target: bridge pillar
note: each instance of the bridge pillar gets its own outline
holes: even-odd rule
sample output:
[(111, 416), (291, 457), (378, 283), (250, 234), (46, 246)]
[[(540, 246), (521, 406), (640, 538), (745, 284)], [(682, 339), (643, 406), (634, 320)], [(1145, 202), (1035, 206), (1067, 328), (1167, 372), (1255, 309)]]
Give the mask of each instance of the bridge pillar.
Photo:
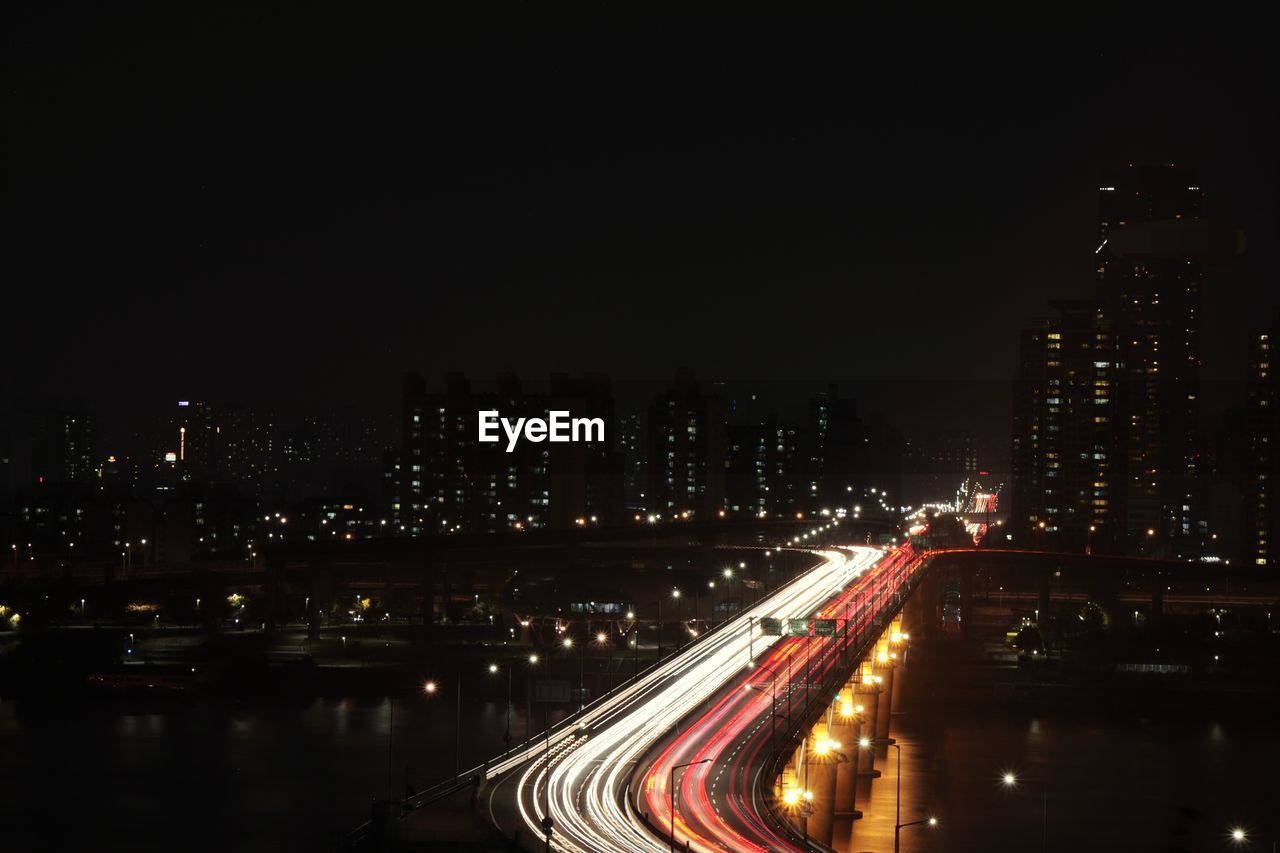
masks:
[(854, 692), (855, 708), (860, 707), (864, 710), (856, 718), (858, 722), (854, 747), (850, 755), (857, 767), (855, 780), (854, 819), (849, 821), (848, 833), (842, 837), (843, 846), (837, 845), (837, 849), (856, 851), (862, 849), (858, 832), (859, 819), (863, 815), (857, 809), (858, 802), (870, 802), (872, 780), (880, 776), (880, 772), (874, 768), (876, 750), (872, 748), (863, 749), (858, 744), (858, 739), (865, 737), (870, 738), (874, 736), (877, 718), (879, 690), (870, 679), (870, 665), (864, 664), (863, 672)]
[(855, 688), (854, 684), (846, 684), (840, 691), (831, 719), (831, 738), (840, 744), (839, 750), (850, 759), (837, 764), (834, 794), (836, 818), (851, 817), (854, 810), (856, 774), (858, 753), (857, 743), (858, 733), (858, 719), (856, 711)]
[(860, 716), (855, 684), (850, 682), (842, 689), (835, 712), (832, 716), (832, 738), (841, 744), (840, 751), (845, 759), (837, 764), (834, 796), (835, 802), (832, 831), (833, 845), (838, 851), (845, 851), (852, 829), (853, 822), (862, 816), (856, 808), (857, 771), (861, 751), (858, 746)]
[(911, 630), (927, 640), (936, 638), (940, 624), (939, 609), (942, 596), (942, 568), (932, 567), (927, 572), (912, 595), (912, 599), (918, 599), (918, 609), (919, 621), (912, 623)]
[(1149, 619), (1153, 626), (1158, 625), (1163, 618), (1165, 591), (1161, 578), (1157, 578), (1152, 590)]
[[(876, 727), (879, 693), (879, 689), (871, 680), (871, 666), (864, 663), (859, 681), (854, 691), (855, 710), (860, 705), (864, 711), (859, 715), (858, 738), (873, 738)], [(874, 749), (856, 748), (857, 762), (855, 793), (855, 808), (858, 801), (866, 802), (870, 793), (871, 779), (879, 775), (874, 766)]]
[(887, 632), (876, 645), (874, 655), (873, 680), (880, 689), (877, 698), (877, 709), (873, 736), (878, 739), (888, 738), (891, 717), (894, 676), (894, 668), (890, 650), (889, 633)]
[(825, 722), (820, 722), (810, 733), (809, 748), (806, 752), (806, 774), (808, 778), (808, 788), (812, 793), (812, 812), (808, 822), (808, 836), (826, 846), (831, 846), (835, 809), (835, 790), (838, 755), (833, 745)]

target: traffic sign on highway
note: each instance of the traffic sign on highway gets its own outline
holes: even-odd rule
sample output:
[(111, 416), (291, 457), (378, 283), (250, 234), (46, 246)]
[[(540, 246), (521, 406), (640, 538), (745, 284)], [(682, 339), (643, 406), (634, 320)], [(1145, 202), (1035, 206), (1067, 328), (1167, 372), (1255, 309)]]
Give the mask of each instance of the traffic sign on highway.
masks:
[(788, 635), (793, 637), (809, 635), (809, 620), (804, 618), (792, 618), (787, 621)]
[(762, 633), (767, 636), (782, 636), (783, 632), (782, 619), (771, 617), (763, 617), (760, 621)]
[(814, 634), (817, 636), (834, 636), (836, 632), (836, 620), (832, 619), (819, 619), (814, 622)]

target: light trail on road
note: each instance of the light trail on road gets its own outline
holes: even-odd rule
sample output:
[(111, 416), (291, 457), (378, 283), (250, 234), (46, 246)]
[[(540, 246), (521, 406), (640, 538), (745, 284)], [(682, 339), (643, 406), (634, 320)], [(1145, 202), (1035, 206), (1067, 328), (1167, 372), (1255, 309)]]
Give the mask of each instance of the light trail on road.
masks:
[[(810, 696), (847, 648), (857, 649), (864, 639), (874, 639), (884, 627), (876, 621), (898, 588), (920, 564), (910, 547), (897, 550), (840, 594), (822, 605), (822, 617), (841, 619), (849, 632), (835, 635), (785, 638), (762, 657), (753, 671), (743, 674), (726, 694), (654, 756), (647, 759), (639, 786), (653, 825), (671, 832), (670, 767), (690, 763), (677, 784), (675, 842), (682, 849), (686, 839), (693, 851), (770, 851), (802, 849), (768, 817), (761, 798), (770, 784), (760, 778), (771, 755), (775, 716), (792, 720), (797, 689), (802, 693), (807, 710)], [(828, 707), (834, 697), (824, 696), (815, 700)]]
[[(554, 848), (584, 853), (627, 852), (664, 849), (667, 843), (654, 835), (630, 806), (627, 783), (637, 761), (656, 743), (748, 667), (751, 650), (762, 651), (777, 638), (762, 639), (760, 619), (809, 617), (885, 556), (879, 548), (855, 547), (850, 549), (813, 551), (823, 562), (638, 680), (584, 711), (574, 727), (551, 733), (545, 742), (518, 752), (491, 767), (487, 775), (491, 781), (486, 792), (490, 817), (502, 828), (542, 836), (542, 820), (548, 811), (554, 822)], [(506, 797), (514, 799), (514, 810), (509, 812)]]

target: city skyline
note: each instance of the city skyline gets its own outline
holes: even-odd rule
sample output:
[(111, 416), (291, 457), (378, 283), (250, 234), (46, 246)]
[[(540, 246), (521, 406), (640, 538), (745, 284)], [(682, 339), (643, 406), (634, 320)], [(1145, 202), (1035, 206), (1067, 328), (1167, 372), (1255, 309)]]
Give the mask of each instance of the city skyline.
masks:
[(0, 320), (0, 791), (0, 846), (16, 850), (395, 851), (901, 851), (1258, 850), (1279, 842), (1280, 704), (1280, 453), (1280, 220), (1274, 36), (1236, 9), (1057, 15), (1051, 26), (987, 16), (707, 13), (668, 15), (545, 7), (238, 5), (19, 4), (3, 30), (6, 275)]

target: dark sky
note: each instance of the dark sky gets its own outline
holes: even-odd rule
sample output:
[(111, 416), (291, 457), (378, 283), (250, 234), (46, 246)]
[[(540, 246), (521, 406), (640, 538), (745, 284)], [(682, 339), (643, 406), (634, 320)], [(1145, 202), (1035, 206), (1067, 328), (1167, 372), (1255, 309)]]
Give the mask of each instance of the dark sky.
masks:
[(5, 203), (10, 215), (5, 333), (13, 401), (80, 397), (108, 416), (188, 396), (298, 407), (343, 402), (392, 409), (403, 368), (488, 375), (509, 367), (534, 380), (553, 370), (605, 370), (618, 379), (663, 379), (684, 365), (706, 378), (997, 382), (1011, 376), (1018, 329), (1053, 297), (1089, 294), (1099, 171), (1131, 161), (1185, 163), (1198, 169), (1211, 213), (1248, 230), (1250, 254), (1211, 276), (1205, 299), (1207, 376), (1236, 377), (1244, 367), (1238, 329), (1259, 322), (1276, 302), (1276, 106), (1269, 34), (1238, 21), (1130, 25), (1103, 19), (1002, 30), (941, 22), (933, 29), (856, 19), (575, 21), (402, 19), (275, 11), (116, 10), (114, 3), (79, 11), (38, 7), (5, 27)]

